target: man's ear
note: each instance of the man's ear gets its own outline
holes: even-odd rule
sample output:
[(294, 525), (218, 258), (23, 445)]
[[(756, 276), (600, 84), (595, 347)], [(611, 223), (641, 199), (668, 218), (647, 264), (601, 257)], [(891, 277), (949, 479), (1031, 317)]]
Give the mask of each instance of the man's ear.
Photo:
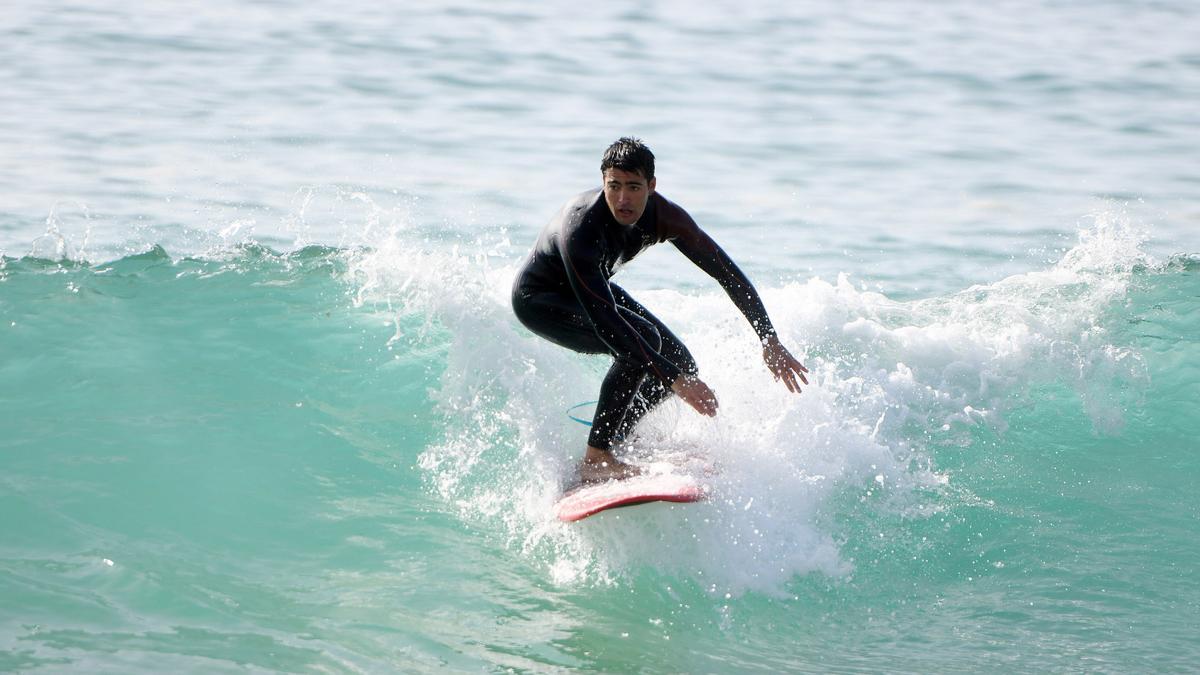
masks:
[(656, 187), (656, 178), (651, 178), (648, 182), (648, 188), (650, 193), (653, 193)]

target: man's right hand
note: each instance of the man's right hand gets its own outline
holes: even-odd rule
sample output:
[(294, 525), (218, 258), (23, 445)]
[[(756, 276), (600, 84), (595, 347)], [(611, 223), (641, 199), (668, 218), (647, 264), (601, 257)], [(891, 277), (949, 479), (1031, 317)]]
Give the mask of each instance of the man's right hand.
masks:
[(697, 377), (685, 374), (681, 374), (671, 385), (671, 390), (699, 413), (711, 417), (716, 415), (718, 403), (714, 392), (702, 381)]

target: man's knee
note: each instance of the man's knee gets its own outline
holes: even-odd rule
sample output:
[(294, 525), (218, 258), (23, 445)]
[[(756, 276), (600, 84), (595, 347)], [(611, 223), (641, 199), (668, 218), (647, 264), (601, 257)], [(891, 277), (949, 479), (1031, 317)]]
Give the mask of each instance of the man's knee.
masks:
[(644, 321), (635, 324), (635, 328), (649, 346), (655, 351), (661, 351), (663, 344), (662, 336), (654, 325)]
[(663, 338), (658, 329), (654, 324), (627, 308), (621, 307), (620, 312), (627, 322), (642, 338), (654, 351), (660, 352), (663, 347)]

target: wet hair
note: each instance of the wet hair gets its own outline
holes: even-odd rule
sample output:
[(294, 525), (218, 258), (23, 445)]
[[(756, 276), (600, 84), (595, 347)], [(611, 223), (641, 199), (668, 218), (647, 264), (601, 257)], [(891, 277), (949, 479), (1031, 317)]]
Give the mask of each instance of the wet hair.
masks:
[(622, 137), (608, 147), (603, 156), (600, 172), (605, 173), (610, 167), (633, 173), (640, 173), (648, 183), (654, 176), (654, 156), (650, 149), (639, 139), (631, 137)]

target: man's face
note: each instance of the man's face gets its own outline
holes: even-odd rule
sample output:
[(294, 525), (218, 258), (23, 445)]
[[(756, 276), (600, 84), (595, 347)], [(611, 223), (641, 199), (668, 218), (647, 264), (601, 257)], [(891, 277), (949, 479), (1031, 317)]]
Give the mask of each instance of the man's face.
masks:
[(633, 225), (644, 213), (649, 198), (655, 187), (655, 179), (646, 180), (640, 173), (634, 173), (615, 168), (608, 168), (603, 174), (605, 200), (616, 221), (623, 225)]

